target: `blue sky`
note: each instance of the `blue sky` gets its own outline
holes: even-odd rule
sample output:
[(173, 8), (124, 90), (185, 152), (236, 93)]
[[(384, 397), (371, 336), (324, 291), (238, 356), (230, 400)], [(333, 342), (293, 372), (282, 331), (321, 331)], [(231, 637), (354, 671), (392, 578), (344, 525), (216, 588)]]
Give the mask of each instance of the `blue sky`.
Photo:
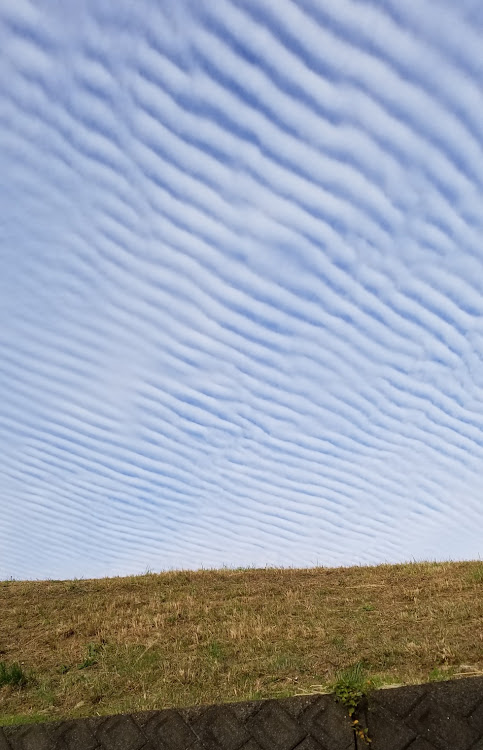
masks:
[(480, 2), (329, 0), (84, 0), (0, 2), (0, 578), (36, 579), (110, 576), (164, 570), (248, 566), (307, 567), (483, 557), (483, 15)]

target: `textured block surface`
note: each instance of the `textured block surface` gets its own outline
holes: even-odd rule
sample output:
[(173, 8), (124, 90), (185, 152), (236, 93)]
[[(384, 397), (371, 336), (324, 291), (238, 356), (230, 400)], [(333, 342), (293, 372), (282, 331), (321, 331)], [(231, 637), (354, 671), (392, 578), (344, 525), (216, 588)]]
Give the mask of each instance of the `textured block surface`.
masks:
[[(354, 737), (350, 719), (341, 705), (335, 702), (334, 695), (315, 695), (306, 696), (164, 710), (0, 728), (0, 750), (350, 750), (368, 748), (366, 744)], [(483, 677), (477, 677), (438, 683), (374, 691), (362, 703), (356, 715), (362, 726), (368, 727), (372, 750), (483, 750)]]

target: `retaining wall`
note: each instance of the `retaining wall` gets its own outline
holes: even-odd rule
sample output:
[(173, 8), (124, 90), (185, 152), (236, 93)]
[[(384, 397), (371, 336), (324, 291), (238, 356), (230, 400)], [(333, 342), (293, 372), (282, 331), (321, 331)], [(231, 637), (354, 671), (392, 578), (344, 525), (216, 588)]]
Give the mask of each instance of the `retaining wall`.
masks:
[(361, 704), (356, 716), (369, 731), (370, 746), (355, 737), (345, 709), (330, 695), (295, 696), (288, 698), (143, 712), (105, 717), (70, 720), (0, 728), (0, 750), (359, 750), (370, 747), (374, 750), (483, 750), (483, 677), (473, 677), (443, 682), (373, 691)]

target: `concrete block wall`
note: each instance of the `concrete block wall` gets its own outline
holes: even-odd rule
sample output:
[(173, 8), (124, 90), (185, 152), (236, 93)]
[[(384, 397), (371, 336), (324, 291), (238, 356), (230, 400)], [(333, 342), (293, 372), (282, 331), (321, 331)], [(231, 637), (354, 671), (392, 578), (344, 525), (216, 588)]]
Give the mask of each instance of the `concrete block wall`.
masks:
[(296, 696), (288, 698), (173, 709), (0, 728), (0, 750), (361, 750), (369, 747), (373, 750), (483, 750), (483, 677), (474, 677), (443, 682), (373, 691), (361, 704), (356, 716), (369, 731), (370, 746), (355, 737), (345, 708), (337, 703), (333, 695)]

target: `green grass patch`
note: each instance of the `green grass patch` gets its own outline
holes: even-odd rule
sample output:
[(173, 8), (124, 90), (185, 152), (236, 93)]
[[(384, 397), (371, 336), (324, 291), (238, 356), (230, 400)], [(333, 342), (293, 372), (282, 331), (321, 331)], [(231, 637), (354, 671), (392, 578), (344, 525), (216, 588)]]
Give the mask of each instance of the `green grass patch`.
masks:
[(333, 690), (336, 700), (344, 705), (352, 722), (352, 726), (356, 740), (358, 738), (368, 744), (372, 741), (369, 737), (367, 728), (361, 727), (358, 719), (353, 718), (354, 714), (363, 698), (374, 686), (372, 682), (367, 677), (366, 667), (361, 660), (355, 664), (338, 672), (336, 681), (333, 685)]
[(86, 656), (82, 663), (78, 666), (78, 670), (86, 669), (97, 664), (98, 662), (98, 655), (102, 652), (103, 648), (102, 644), (98, 644), (90, 643), (87, 648)]
[(339, 671), (336, 676), (336, 680), (332, 686), (333, 691), (336, 699), (346, 707), (350, 716), (352, 716), (362, 698), (370, 688), (371, 686), (367, 678), (366, 668), (363, 662), (361, 661), (351, 666)]
[(467, 579), (469, 582), (483, 584), (483, 563), (468, 574)]
[(28, 724), (40, 723), (46, 721), (46, 715), (42, 713), (33, 713), (31, 714), (18, 714), (0, 715), (0, 725), (3, 727), (14, 726)]
[(0, 664), (0, 686), (9, 685), (16, 687), (24, 687), (29, 681), (28, 677), (22, 668), (20, 664), (16, 662), (10, 665), (3, 661)]
[(451, 679), (455, 671), (454, 667), (443, 669), (439, 667), (436, 667), (431, 670), (428, 677), (428, 681), (431, 682), (445, 681)]

